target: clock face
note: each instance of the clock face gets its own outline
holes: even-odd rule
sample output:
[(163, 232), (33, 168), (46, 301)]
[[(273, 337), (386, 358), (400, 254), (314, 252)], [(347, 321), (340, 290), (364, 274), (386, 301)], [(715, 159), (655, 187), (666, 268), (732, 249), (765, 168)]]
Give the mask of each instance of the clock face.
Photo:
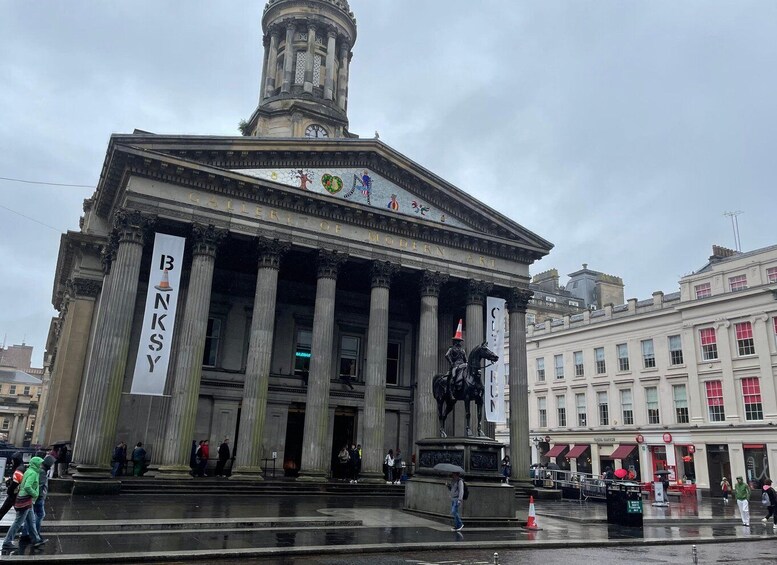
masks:
[(327, 138), (328, 134), (327, 130), (323, 126), (316, 124), (314, 124), (307, 127), (305, 133), (305, 137), (312, 138)]

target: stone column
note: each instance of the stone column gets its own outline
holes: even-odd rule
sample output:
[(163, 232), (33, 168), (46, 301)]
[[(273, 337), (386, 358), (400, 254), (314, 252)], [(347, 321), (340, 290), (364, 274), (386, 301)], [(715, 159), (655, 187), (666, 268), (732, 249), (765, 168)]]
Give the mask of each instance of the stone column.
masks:
[(203, 358), (211, 297), (212, 282), (218, 245), (228, 233), (211, 225), (206, 226), (195, 224), (193, 228), (192, 262), (182, 322), (178, 330), (181, 335), (175, 363), (175, 374), (168, 416), (167, 429), (159, 477), (164, 478), (190, 478), (190, 454), (197, 414)]
[(11, 424), (8, 435), (8, 443), (12, 444), (17, 445), (17, 438), (19, 423), (19, 414), (13, 414), (13, 421)]
[(507, 300), (507, 306), (509, 313), (509, 392), (510, 414), (509, 423), (510, 443), (509, 450), (513, 472), (518, 481), (526, 482), (530, 481), (529, 470), (531, 463), (529, 436), (528, 386), (525, 319), (527, 306), (534, 293), (527, 288), (511, 288)]
[[(481, 345), (485, 339), (485, 297), (494, 285), (490, 283), (478, 280), (468, 280), (467, 288), (465, 338), (464, 345), (468, 358), (473, 350)], [(483, 431), (485, 435), (493, 439), (495, 434), (495, 425), (485, 421), (485, 405), (483, 411)], [(471, 415), (469, 425), (472, 430), (477, 429), (477, 409), (473, 401), (471, 408)], [(462, 402), (462, 412), (464, 407)], [(471, 432), (476, 435), (476, 431)]]
[(284, 53), (284, 70), (282, 88), (282, 93), (289, 93), (291, 87), (293, 76), (294, 54), (293, 43), (296, 30), (296, 23), (290, 20), (286, 25), (286, 35)]
[(332, 369), (332, 359), (336, 290), (336, 283), (339, 267), (347, 257), (335, 251), (320, 250), (318, 260), (318, 276), (312, 335), (311, 353), (305, 414), (302, 458), (300, 478), (304, 480), (326, 480), (330, 457), (328, 436), (329, 418), (329, 394)]
[(420, 290), (421, 298), (417, 360), (416, 425), (416, 439), (434, 438), (439, 436), (438, 426), (437, 404), (432, 391), (432, 380), (438, 369), (439, 344), (438, 340), (439, 330), (439, 294), (441, 285), (447, 280), (448, 276), (437, 272), (423, 271), (420, 282)]
[(239, 431), (239, 438), (235, 469), (230, 478), (261, 479), (261, 471), (262, 442), (265, 423), (268, 387), (274, 335), (278, 275), (281, 256), (289, 249), (289, 244), (273, 240), (261, 239), (258, 244), (259, 252), (258, 271), (252, 317)]
[(272, 29), (270, 36), (270, 41), (266, 72), (266, 82), (263, 83), (265, 86), (264, 98), (272, 96), (276, 87), (276, 81), (277, 61), (279, 37), (280, 32), (276, 29)]
[(347, 70), (349, 59), (350, 46), (343, 40), (340, 45), (339, 58), (338, 83), (337, 86), (337, 101), (339, 108), (345, 110), (347, 102)]
[(365, 390), (364, 409), (365, 415), (362, 462), (362, 475), (367, 482), (382, 482), (382, 469), (385, 432), (385, 411), (386, 361), (388, 337), (389, 305), (389, 293), (391, 278), (398, 269), (397, 265), (382, 261), (377, 261), (372, 264), (371, 296), (367, 344), (367, 358), (365, 374)]
[(316, 29), (314, 24), (310, 23), (308, 25), (308, 40), (306, 57), (305, 62), (304, 91), (309, 93), (313, 93), (313, 79), (314, 59), (316, 39)]
[(111, 261), (108, 279), (104, 285), (104, 296), (101, 300), (96, 322), (90, 358), (78, 420), (73, 456), (76, 478), (109, 471), (111, 453), (115, 440), (115, 435), (126, 365), (144, 241), (144, 232), (151, 222), (136, 211), (120, 210), (115, 214), (112, 247), (116, 249), (115, 260)]
[(334, 68), (336, 52), (336, 31), (333, 29), (329, 29), (327, 33), (328, 39), (327, 47), (326, 70), (324, 92), (324, 98), (327, 100), (333, 100), (334, 92), (333, 93), (334, 81)]
[(259, 103), (266, 97), (265, 88), (270, 52), (268, 48), (270, 41), (269, 35), (265, 34), (262, 41), (263, 45), (263, 60), (260, 83), (259, 92)]

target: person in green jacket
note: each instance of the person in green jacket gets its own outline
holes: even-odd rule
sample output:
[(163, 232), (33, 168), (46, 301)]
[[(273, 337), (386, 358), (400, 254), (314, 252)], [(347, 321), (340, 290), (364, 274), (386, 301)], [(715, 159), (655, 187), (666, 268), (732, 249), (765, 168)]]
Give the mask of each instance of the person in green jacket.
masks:
[(736, 501), (740, 511), (741, 518), (743, 525), (749, 527), (750, 523), (749, 502), (751, 490), (748, 484), (744, 481), (742, 476), (738, 476), (736, 479), (736, 483), (734, 486), (734, 493)]
[(18, 530), (25, 524), (35, 548), (40, 547), (48, 541), (41, 538), (37, 530), (33, 506), (39, 495), (39, 472), (43, 459), (39, 457), (33, 457), (30, 461), (27, 469), (24, 473), (18, 492), (14, 507), (16, 511), (16, 519), (9, 529), (3, 542), (2, 549), (6, 551), (18, 549), (13, 541)]

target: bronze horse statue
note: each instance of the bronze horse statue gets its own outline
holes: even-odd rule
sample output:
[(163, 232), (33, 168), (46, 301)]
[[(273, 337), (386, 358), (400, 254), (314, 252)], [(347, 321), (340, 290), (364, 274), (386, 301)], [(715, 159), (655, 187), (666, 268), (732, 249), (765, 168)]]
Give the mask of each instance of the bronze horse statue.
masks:
[(480, 370), (483, 359), (489, 360), (492, 364), (500, 358), (487, 347), (487, 341), (483, 343), (472, 350), (468, 358), (467, 370), (463, 384), (452, 383), (454, 390), (452, 400), (448, 388), (448, 380), (447, 375), (434, 375), (432, 383), (433, 396), (437, 400), (440, 437), (448, 437), (444, 430), (446, 417), (453, 409), (457, 401), (463, 400), (465, 404), (466, 433), (469, 438), (473, 436), (470, 425), (470, 402), (474, 400), (477, 408), (477, 431), (478, 437), (486, 436), (482, 430), (482, 412), (484, 401), (484, 390)]

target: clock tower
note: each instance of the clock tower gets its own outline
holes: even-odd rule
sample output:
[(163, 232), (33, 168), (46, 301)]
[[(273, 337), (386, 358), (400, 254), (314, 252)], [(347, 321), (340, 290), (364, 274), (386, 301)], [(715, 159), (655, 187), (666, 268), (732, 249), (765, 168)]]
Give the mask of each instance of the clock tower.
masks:
[(251, 136), (271, 137), (347, 138), (356, 137), (348, 132), (347, 106), (349, 65), (356, 36), (356, 21), (347, 0), (269, 0), (264, 10), (262, 21), (265, 48), (258, 106), (246, 125), (244, 133)]

